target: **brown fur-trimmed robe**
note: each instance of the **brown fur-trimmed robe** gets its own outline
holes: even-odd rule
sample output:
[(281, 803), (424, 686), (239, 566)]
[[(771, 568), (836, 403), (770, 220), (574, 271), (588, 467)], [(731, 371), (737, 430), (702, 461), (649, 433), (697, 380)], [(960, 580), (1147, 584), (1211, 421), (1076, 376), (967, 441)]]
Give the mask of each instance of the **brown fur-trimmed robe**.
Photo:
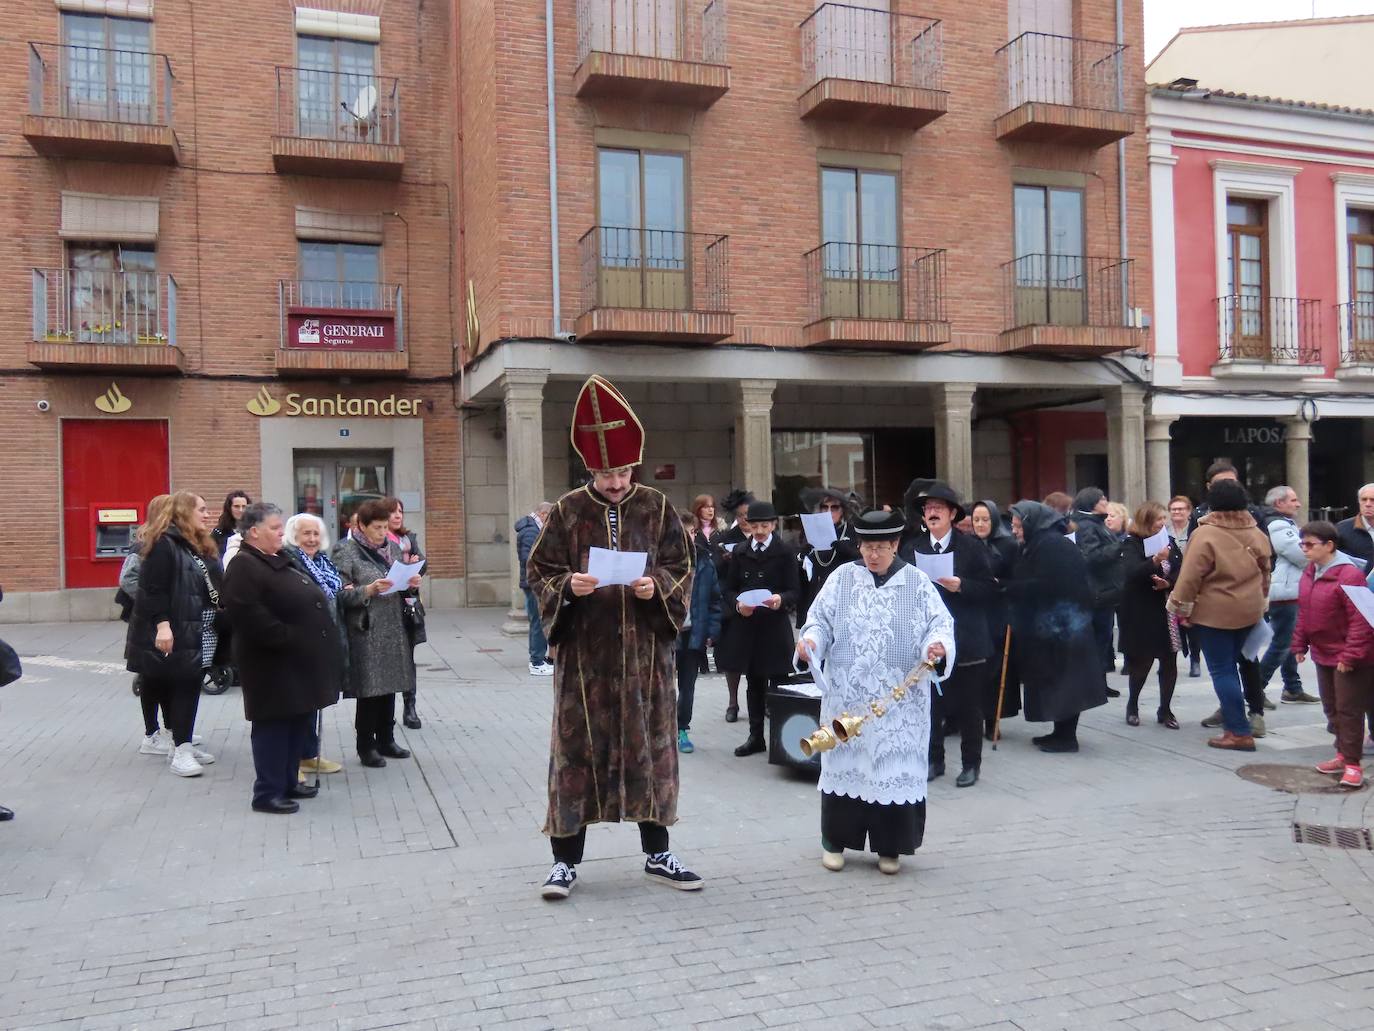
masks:
[(589, 486), (564, 494), (549, 516), (528, 560), (527, 575), (549, 641), (558, 646), (554, 689), (555, 697), (549, 773), (549, 810), (543, 833), (564, 838), (593, 822), (648, 821), (668, 826), (676, 822), (678, 771), (674, 645), (691, 599), (691, 550), (679, 516), (659, 491), (637, 484), (618, 506), (618, 550), (648, 552), (646, 572), (657, 584), (652, 600), (637, 600), (628, 586), (601, 587), (587, 597), (575, 598), (566, 587), (571, 573), (586, 571), (590, 547), (610, 548), (609, 504)]

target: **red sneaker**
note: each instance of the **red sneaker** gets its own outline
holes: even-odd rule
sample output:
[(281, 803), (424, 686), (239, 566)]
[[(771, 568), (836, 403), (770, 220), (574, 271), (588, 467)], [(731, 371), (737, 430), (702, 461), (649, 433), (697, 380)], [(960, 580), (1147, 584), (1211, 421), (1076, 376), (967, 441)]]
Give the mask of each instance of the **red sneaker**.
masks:
[(1347, 765), (1344, 770), (1344, 773), (1339, 782), (1339, 788), (1358, 789), (1363, 786), (1363, 779), (1361, 766), (1356, 765)]
[(1315, 768), (1317, 772), (1324, 774), (1339, 775), (1348, 767), (1343, 757), (1338, 753), (1334, 758), (1316, 764)]

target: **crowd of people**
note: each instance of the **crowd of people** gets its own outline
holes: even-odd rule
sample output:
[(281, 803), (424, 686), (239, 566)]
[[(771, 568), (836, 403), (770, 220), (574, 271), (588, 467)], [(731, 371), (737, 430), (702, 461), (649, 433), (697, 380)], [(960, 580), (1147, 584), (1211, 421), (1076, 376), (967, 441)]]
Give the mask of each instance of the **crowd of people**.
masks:
[[(317, 514), (299, 513), (286, 518), (280, 507), (231, 491), (217, 518), (198, 494), (184, 491), (152, 498), (121, 572), (118, 599), (128, 623), (125, 655), (145, 721), (139, 753), (167, 757), (170, 771), (180, 777), (197, 777), (216, 760), (194, 732), (202, 684), (212, 669), (232, 667), (242, 689), (245, 718), (250, 721), (255, 775), (251, 808), (264, 813), (289, 814), (319, 791), (318, 775), (339, 772), (342, 764), (321, 755), (320, 713), (343, 697), (355, 699), (356, 756), (364, 767), (383, 767), (388, 759), (407, 759), (411, 753), (395, 741), (396, 695), (402, 695), (404, 725), (419, 730), (413, 648), (425, 640), (425, 612), (418, 596), (426, 563), (416, 534), (405, 526), (404, 505), (396, 498), (365, 499), (351, 516), (346, 536), (330, 547), (329, 530)], [(402, 584), (388, 578), (395, 568), (408, 572)]]

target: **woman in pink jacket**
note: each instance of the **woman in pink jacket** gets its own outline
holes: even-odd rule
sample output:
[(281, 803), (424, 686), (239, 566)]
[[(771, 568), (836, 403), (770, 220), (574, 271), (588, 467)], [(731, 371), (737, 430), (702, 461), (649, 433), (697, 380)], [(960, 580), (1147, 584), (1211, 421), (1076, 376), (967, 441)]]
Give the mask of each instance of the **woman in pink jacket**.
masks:
[(1337, 550), (1337, 528), (1327, 521), (1310, 522), (1301, 529), (1301, 546), (1310, 562), (1300, 578), (1298, 620), (1290, 648), (1300, 663), (1304, 661), (1309, 650), (1315, 663), (1321, 700), (1328, 719), (1335, 724), (1336, 757), (1316, 765), (1318, 772), (1341, 775), (1340, 787), (1356, 789), (1363, 785), (1362, 767), (1363, 720), (1374, 692), (1374, 629), (1360, 613), (1344, 587), (1368, 591), (1362, 568)]

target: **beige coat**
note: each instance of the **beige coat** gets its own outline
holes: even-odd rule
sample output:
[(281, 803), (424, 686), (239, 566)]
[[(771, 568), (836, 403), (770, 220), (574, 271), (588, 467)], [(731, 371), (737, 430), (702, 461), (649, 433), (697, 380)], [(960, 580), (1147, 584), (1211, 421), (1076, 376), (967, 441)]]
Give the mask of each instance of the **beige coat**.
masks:
[(1262, 618), (1266, 608), (1272, 568), (1272, 547), (1267, 534), (1259, 528), (1248, 511), (1233, 512), (1211, 512), (1201, 518), (1188, 543), (1179, 577), (1167, 603), (1169, 611), (1196, 624), (1219, 629), (1240, 629), (1252, 626)]

